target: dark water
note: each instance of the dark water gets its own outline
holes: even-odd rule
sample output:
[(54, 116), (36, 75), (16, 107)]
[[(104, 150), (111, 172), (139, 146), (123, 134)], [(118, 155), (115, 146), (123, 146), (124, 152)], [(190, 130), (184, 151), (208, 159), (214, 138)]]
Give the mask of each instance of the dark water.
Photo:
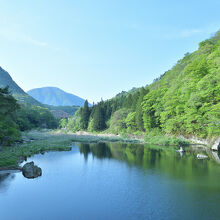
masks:
[(114, 143), (115, 144), (75, 144), (71, 152), (53, 152), (34, 156), (28, 160), (32, 160), (43, 169), (43, 176), (39, 178), (30, 180), (23, 177), (21, 173), (5, 174), (0, 174), (0, 219), (4, 220), (13, 219), (32, 220), (81, 219), (109, 220), (120, 219), (135, 219), (139, 220), (144, 219), (220, 219), (220, 165), (213, 160), (197, 160), (194, 154), (181, 156), (176, 152), (172, 150), (164, 150), (146, 147), (139, 145), (130, 145)]

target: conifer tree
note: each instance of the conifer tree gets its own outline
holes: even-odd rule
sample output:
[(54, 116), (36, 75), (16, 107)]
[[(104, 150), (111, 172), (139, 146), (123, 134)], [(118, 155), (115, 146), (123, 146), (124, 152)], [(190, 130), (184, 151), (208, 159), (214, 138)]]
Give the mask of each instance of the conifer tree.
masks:
[(89, 120), (90, 114), (90, 110), (88, 105), (88, 101), (86, 100), (84, 104), (84, 106), (81, 113), (81, 119), (82, 129), (87, 129), (88, 127)]
[(105, 129), (106, 125), (105, 127), (105, 115), (103, 109), (99, 103), (95, 108), (93, 118), (93, 129), (96, 131), (101, 131), (101, 130)]

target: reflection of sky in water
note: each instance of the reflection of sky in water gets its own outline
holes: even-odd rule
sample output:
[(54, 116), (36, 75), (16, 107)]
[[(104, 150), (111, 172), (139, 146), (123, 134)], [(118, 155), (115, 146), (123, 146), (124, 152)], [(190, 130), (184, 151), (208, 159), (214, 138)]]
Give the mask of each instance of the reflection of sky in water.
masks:
[(4, 174), (0, 174), (0, 203), (2, 219), (74, 219), (170, 219), (217, 219), (220, 215), (218, 212), (218, 205), (220, 201), (220, 188), (218, 183), (220, 182), (220, 167), (212, 161), (199, 161), (190, 156), (185, 155), (182, 157), (175, 152), (165, 151), (154, 149), (144, 149), (143, 147), (134, 145), (122, 146), (116, 144), (109, 146), (104, 144), (94, 145), (82, 145), (81, 143), (80, 148), (74, 147), (71, 152), (51, 152), (44, 155), (36, 155), (29, 159), (42, 168), (43, 176), (35, 179), (27, 179), (23, 177), (22, 173)]

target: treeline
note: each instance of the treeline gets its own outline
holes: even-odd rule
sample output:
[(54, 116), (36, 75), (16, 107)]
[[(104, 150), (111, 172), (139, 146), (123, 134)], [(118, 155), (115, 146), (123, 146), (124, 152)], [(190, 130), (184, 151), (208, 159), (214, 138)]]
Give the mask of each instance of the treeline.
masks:
[(58, 122), (47, 108), (45, 108), (38, 106), (19, 105), (16, 100), (9, 92), (8, 88), (0, 88), (0, 145), (9, 145), (16, 141), (20, 140), (21, 136), (21, 131), (29, 130), (35, 128), (55, 128), (58, 126)]
[(102, 101), (96, 104), (91, 107), (88, 106), (88, 101), (85, 102), (84, 107), (79, 109), (74, 116), (68, 119), (62, 119), (60, 125), (69, 129), (75, 131), (81, 130), (96, 131), (102, 131), (106, 129), (113, 133), (130, 132), (143, 132), (144, 130), (143, 112), (141, 104), (143, 101), (144, 97), (149, 91), (149, 89), (144, 87), (134, 90), (128, 94), (124, 92), (112, 99), (106, 101)]
[(154, 134), (154, 133), (192, 136), (193, 135), (204, 138), (216, 136), (220, 136), (220, 42), (220, 31), (214, 37), (200, 43), (198, 50), (192, 53), (187, 53), (183, 59), (179, 60), (173, 68), (162, 75), (150, 85), (144, 88), (133, 90), (127, 93), (124, 92), (112, 99), (106, 101), (102, 101), (91, 107), (88, 107), (88, 102), (70, 119), (61, 121), (61, 126), (73, 131), (81, 130), (96, 131), (102, 131), (107, 129), (112, 133), (120, 133), (122, 132), (135, 133), (145, 132), (147, 134)]

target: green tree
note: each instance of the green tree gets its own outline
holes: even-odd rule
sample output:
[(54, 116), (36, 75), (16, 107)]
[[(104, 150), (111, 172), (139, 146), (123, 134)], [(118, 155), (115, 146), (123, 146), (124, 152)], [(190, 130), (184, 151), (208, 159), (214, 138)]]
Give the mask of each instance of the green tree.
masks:
[(149, 90), (144, 88), (143, 86), (140, 91), (140, 93), (136, 106), (136, 112), (135, 119), (136, 125), (138, 130), (143, 131), (144, 129), (143, 115), (143, 111), (141, 103), (143, 102), (143, 99), (145, 95), (149, 92)]
[(95, 106), (95, 108), (93, 118), (93, 129), (96, 131), (100, 131), (105, 129), (106, 127), (105, 121), (105, 117), (103, 109), (101, 106), (101, 104), (99, 104)]
[(85, 129), (85, 131), (88, 127), (89, 120), (90, 114), (90, 110), (88, 105), (88, 101), (86, 100), (84, 104), (84, 106), (82, 110), (81, 117), (82, 129)]
[(15, 113), (16, 111), (19, 107), (16, 100), (9, 94), (8, 87), (4, 88), (0, 88), (0, 144), (7, 145), (9, 145), (20, 138), (20, 132), (16, 123), (15, 122)]

